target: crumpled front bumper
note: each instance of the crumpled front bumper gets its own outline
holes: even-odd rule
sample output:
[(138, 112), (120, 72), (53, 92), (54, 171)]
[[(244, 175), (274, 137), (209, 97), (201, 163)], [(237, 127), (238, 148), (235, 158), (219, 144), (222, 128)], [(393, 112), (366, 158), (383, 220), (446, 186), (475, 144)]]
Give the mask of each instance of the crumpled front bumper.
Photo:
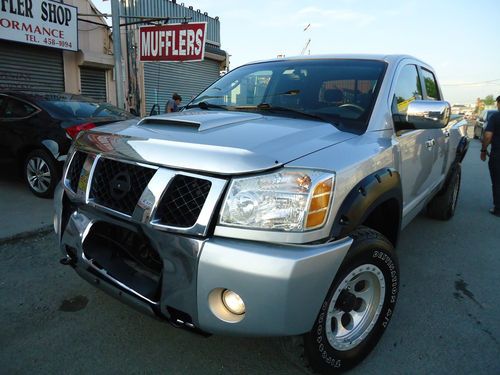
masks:
[[(86, 238), (95, 223), (103, 222), (122, 227), (139, 226), (140, 224), (127, 222), (86, 206), (68, 209), (64, 204), (64, 189), (60, 186), (56, 189), (54, 226), (63, 254), (68, 257), (68, 247), (77, 251), (69, 262), (80, 276), (94, 285), (126, 303), (143, 312), (154, 316), (168, 319), (178, 324), (212, 333), (258, 336), (281, 336), (305, 333), (311, 329), (332, 281), (353, 240), (349, 237), (333, 242), (316, 245), (273, 244), (216, 237), (203, 238), (174, 234), (143, 225), (140, 230), (163, 260), (160, 298), (156, 301), (149, 300), (133, 289), (115, 279), (103, 269), (96, 266), (85, 254)], [(213, 296), (214, 291), (228, 289), (240, 295), (245, 304), (246, 313), (234, 320), (218, 316)]]

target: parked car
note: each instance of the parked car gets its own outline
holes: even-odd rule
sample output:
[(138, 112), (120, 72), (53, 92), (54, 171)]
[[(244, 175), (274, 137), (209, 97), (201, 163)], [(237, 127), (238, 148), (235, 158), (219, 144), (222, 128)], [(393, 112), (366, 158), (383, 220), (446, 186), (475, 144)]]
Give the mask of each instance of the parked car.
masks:
[(130, 114), (107, 103), (99, 102), (84, 96), (62, 93), (14, 92), (0, 92), (0, 160), (16, 162), (29, 189), (36, 195), (40, 197), (51, 197), (61, 174), (63, 164), (72, 141), (78, 133), (82, 130), (132, 118)]
[(486, 110), (483, 110), (480, 115), (476, 120), (476, 121), (474, 125), (474, 138), (483, 140), (482, 139), (484, 132), (485, 129), (491, 116), (498, 111), (495, 109), (490, 109)]
[[(430, 217), (446, 221), (454, 216), (459, 194), (462, 161), (467, 150), (466, 121), (460, 116), (450, 120), (450, 104), (445, 102), (431, 66), (409, 56), (351, 55), (347, 56), (306, 56), (251, 63), (230, 71), (195, 98), (182, 112), (146, 118), (134, 125), (114, 124), (81, 133), (76, 139), (61, 182), (56, 191), (54, 226), (64, 258), (60, 259), (90, 283), (143, 312), (169, 321), (176, 326), (204, 333), (257, 336), (300, 336), (286, 342), (318, 372), (329, 373), (344, 371), (359, 363), (375, 346), (394, 315), (401, 280), (395, 248), (401, 230), (425, 208)], [(103, 151), (103, 142), (111, 146)]]

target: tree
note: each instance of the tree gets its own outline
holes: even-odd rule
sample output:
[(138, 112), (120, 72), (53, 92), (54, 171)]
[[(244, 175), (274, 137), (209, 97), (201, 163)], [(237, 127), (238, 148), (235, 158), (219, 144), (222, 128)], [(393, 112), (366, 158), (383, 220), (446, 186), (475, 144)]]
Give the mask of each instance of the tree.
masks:
[(495, 102), (494, 97), (493, 95), (489, 95), (485, 97), (483, 101), (485, 105), (493, 105)]

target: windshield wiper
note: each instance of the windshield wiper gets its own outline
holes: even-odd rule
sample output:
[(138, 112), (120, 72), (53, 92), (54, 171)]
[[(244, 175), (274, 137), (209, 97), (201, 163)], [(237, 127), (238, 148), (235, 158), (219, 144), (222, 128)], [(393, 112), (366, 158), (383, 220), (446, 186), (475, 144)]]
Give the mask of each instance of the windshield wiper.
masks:
[(202, 109), (207, 110), (211, 108), (215, 108), (219, 109), (228, 110), (228, 108), (227, 107), (223, 105), (219, 105), (210, 103), (203, 101), (200, 102), (195, 104), (192, 104), (188, 105), (184, 108), (188, 109), (197, 107)]
[(332, 124), (332, 125), (337, 126), (338, 122), (333, 119), (338, 119), (338, 116), (332, 115), (328, 115), (316, 114), (310, 113), (287, 107), (277, 106), (273, 106), (268, 103), (261, 103), (256, 106), (256, 108), (262, 110), (266, 110), (280, 112), (287, 112), (311, 118)]

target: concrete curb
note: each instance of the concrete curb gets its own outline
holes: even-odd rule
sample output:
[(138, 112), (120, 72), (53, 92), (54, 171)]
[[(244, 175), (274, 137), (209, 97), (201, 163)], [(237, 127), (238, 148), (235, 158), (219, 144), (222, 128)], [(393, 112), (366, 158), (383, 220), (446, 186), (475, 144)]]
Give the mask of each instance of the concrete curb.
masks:
[(51, 232), (54, 230), (52, 225), (47, 225), (37, 229), (24, 232), (2, 238), (0, 238), (0, 246), (16, 241), (26, 239), (40, 235), (45, 235)]

